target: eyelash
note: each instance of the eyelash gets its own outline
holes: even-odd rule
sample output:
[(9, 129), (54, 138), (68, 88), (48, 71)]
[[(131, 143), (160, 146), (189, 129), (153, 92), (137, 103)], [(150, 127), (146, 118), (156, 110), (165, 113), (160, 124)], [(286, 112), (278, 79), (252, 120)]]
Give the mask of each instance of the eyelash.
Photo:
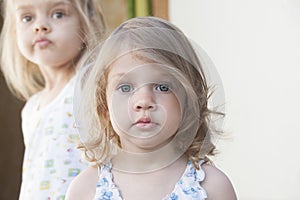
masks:
[[(55, 19), (60, 19), (66, 16), (66, 12), (65, 11), (57, 10), (53, 12), (52, 11), (51, 17)], [(24, 14), (26, 15), (21, 16), (21, 20), (23, 23), (27, 23), (33, 20), (34, 19), (33, 15), (29, 14)]]
[[(168, 84), (164, 83), (160, 84), (157, 84), (155, 87), (155, 89), (159, 90), (161, 92), (169, 92), (170, 88), (170, 86)], [(164, 89), (167, 89), (167, 91), (164, 91)]]
[[(32, 21), (33, 17), (34, 16), (29, 15), (25, 15), (21, 17), (21, 21), (24, 23), (28, 23), (28, 22)], [(29, 18), (30, 18), (30, 19), (29, 20)]]
[[(162, 83), (158, 84), (153, 84), (153, 86), (152, 86), (155, 90), (156, 91), (163, 92), (161, 93), (166, 93), (170, 92), (171, 87), (170, 86), (170, 85), (165, 83)], [(117, 87), (117, 90), (123, 93), (131, 92), (135, 89), (131, 86), (133, 85), (127, 84), (122, 84)]]
[[(117, 87), (117, 90), (123, 93), (125, 93), (133, 91), (133, 87), (129, 84), (121, 84), (121, 85)], [(126, 86), (127, 88), (130, 87), (129, 90), (131, 91), (125, 91), (123, 90)]]
[(66, 13), (63, 11), (55, 11), (52, 15), (53, 19), (55, 15), (56, 16), (58, 13), (59, 17), (54, 19), (59, 19), (65, 17)]

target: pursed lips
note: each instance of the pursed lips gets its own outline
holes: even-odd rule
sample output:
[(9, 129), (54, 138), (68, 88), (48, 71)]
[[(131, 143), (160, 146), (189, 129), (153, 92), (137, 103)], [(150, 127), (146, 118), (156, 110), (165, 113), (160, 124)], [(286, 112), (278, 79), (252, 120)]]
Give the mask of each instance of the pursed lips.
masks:
[(142, 128), (148, 128), (158, 125), (157, 123), (153, 122), (152, 121), (150, 117), (144, 117), (139, 119), (132, 125)]
[(149, 117), (141, 117), (143, 118), (138, 118), (140, 119), (136, 120), (135, 124), (142, 123), (151, 123), (151, 118)]
[(51, 43), (51, 41), (46, 38), (37, 38), (39, 39), (35, 40), (34, 39), (33, 46), (39, 45), (37, 46), (44, 47), (45, 47)]

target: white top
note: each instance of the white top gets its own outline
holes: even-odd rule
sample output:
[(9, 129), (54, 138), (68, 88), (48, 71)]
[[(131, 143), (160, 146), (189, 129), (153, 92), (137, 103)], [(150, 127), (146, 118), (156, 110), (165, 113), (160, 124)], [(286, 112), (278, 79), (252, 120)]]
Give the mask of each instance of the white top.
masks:
[(65, 194), (72, 179), (83, 169), (88, 166), (81, 158), (81, 152), (76, 147), (75, 141), (79, 139), (78, 135), (74, 127), (73, 104), (73, 99), (74, 87), (76, 78), (74, 76), (66, 85), (55, 99), (45, 107), (38, 109), (41, 92), (34, 95), (28, 100), (22, 111), (22, 127), (25, 146), (25, 152), (23, 164), (23, 169), (21, 191), (19, 198), (21, 200), (32, 200), (36, 199), (43, 200), (49, 199), (61, 200), (65, 198)]

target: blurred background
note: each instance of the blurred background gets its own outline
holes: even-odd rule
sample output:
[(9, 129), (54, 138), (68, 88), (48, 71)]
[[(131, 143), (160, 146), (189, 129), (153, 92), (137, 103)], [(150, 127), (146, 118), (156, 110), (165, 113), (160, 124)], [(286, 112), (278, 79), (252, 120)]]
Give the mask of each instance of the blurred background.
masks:
[[(299, 75), (300, 71), (300, 0), (212, 0), (208, 1), (202, 0), (98, 0), (102, 4), (109, 32), (126, 19), (137, 16), (152, 15), (169, 20), (183, 30), (189, 38), (197, 42), (208, 54), (215, 64), (223, 83), (226, 97), (226, 119), (224, 125), (224, 130), (228, 135), (227, 139), (218, 140), (217, 146), (220, 152), (215, 159), (216, 166), (223, 170), (231, 178), (240, 200), (300, 200), (300, 194), (300, 144), (300, 131), (298, 127), (300, 112), (300, 95), (298, 90), (300, 83)], [(20, 113), (23, 103), (16, 100), (10, 93), (1, 74), (0, 75), (0, 200), (13, 200), (18, 198), (21, 176), (21, 168), (24, 148), (22, 134), (20, 130)]]

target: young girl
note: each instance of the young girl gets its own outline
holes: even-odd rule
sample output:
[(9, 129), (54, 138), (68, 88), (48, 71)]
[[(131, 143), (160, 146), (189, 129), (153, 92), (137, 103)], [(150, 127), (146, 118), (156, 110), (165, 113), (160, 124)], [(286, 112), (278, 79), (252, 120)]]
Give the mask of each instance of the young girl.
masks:
[(79, 153), (74, 144), (77, 138), (74, 128), (73, 105), (73, 94), (77, 65), (90, 47), (101, 39), (105, 30), (102, 13), (98, 0), (3, 0), (4, 23), (1, 35), (1, 65), (3, 73), (10, 88), (17, 97), (24, 100), (28, 100), (22, 112), (22, 128), (24, 137), (25, 151), (20, 199), (64, 199), (67, 187), (71, 181), (86, 165), (81, 161)]
[(143, 17), (129, 20), (120, 25), (100, 47), (97, 57), (92, 57), (94, 65), (85, 69), (81, 74), (75, 91), (78, 96), (75, 103), (75, 120), (81, 139), (86, 158), (95, 165), (88, 168), (73, 181), (67, 193), (67, 199), (107, 199), (150, 200), (201, 199), (232, 200), (237, 199), (232, 185), (227, 176), (211, 164), (209, 157), (214, 154), (215, 147), (212, 140), (214, 134), (213, 115), (222, 115), (217, 111), (210, 111), (208, 99), (211, 95), (204, 74), (209, 71), (196, 52), (189, 41), (180, 30), (168, 22), (158, 18), (150, 17)]

